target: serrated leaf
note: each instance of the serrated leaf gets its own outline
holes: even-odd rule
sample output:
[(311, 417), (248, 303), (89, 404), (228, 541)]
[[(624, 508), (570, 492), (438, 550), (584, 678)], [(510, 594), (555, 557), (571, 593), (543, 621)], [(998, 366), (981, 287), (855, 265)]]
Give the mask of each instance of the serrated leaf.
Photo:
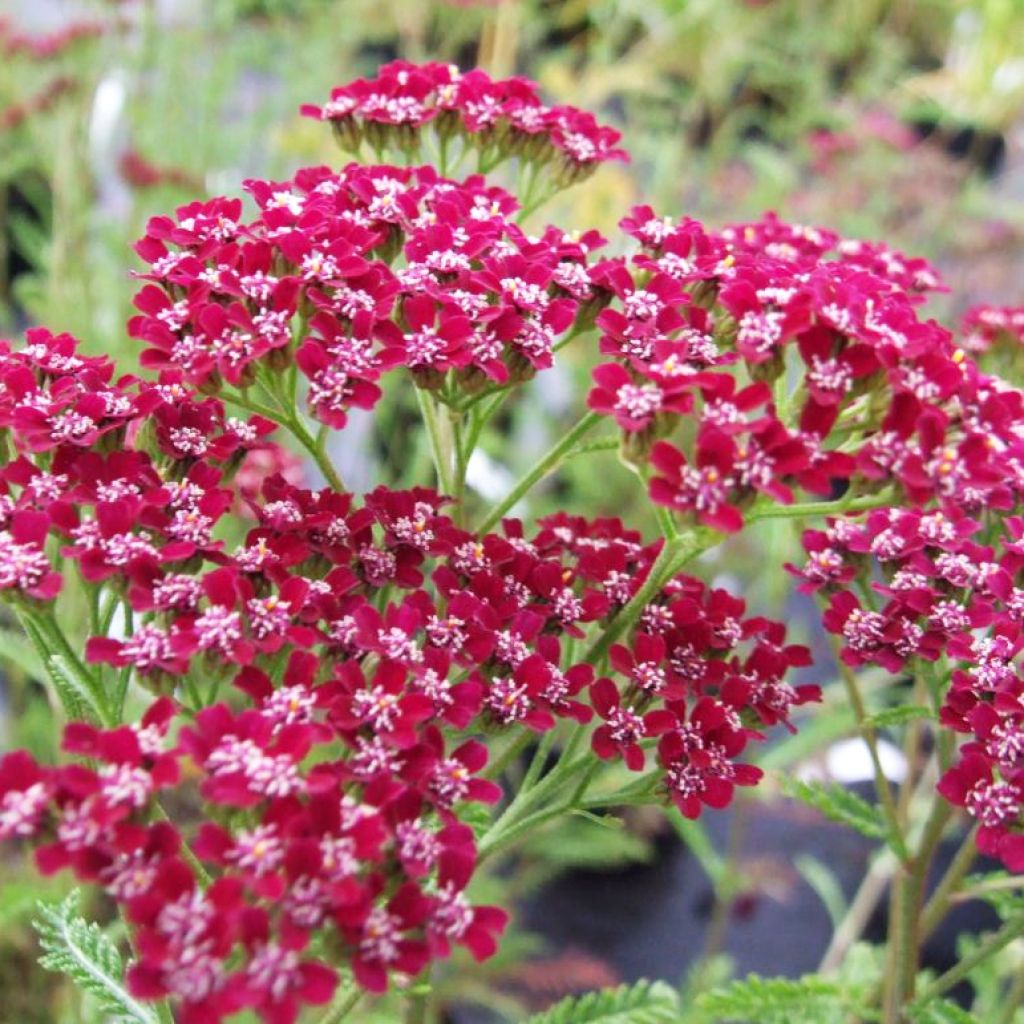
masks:
[(592, 992), (579, 997), (568, 997), (542, 1013), (529, 1018), (524, 1024), (676, 1024), (680, 1010), (678, 995), (674, 988), (663, 982), (640, 981), (633, 985)]
[(51, 655), (46, 662), (48, 673), (59, 695), (62, 705), (72, 719), (102, 719), (91, 690), (83, 681), (80, 675), (70, 668), (66, 659), (59, 655)]
[(153, 1009), (139, 1002), (126, 991), (123, 980), (124, 969), (121, 954), (97, 924), (88, 922), (78, 914), (79, 892), (75, 890), (59, 904), (37, 903), (40, 918), (33, 923), (44, 953), (38, 961), (44, 968), (67, 975), (78, 986), (97, 1000), (108, 1024), (158, 1024), (158, 1017)]
[(834, 983), (815, 976), (808, 976), (798, 980), (782, 978), (765, 978), (752, 974), (747, 978), (733, 983), (727, 987), (703, 994), (697, 1000), (698, 1008), (720, 1021), (741, 1021), (746, 1024), (840, 1024), (852, 1011), (843, 989)]
[(915, 719), (930, 717), (931, 713), (927, 708), (915, 705), (903, 705), (883, 709), (866, 717), (863, 724), (865, 728), (878, 729), (891, 727), (904, 724)]
[(936, 999), (920, 1006), (911, 1005), (907, 1008), (906, 1015), (911, 1024), (980, 1024), (979, 1019), (958, 1005), (946, 999)]
[(837, 783), (827, 783), (808, 782), (782, 777), (782, 788), (787, 795), (817, 810), (830, 820), (847, 826), (871, 839), (887, 839), (888, 832), (879, 809), (872, 805), (852, 791)]

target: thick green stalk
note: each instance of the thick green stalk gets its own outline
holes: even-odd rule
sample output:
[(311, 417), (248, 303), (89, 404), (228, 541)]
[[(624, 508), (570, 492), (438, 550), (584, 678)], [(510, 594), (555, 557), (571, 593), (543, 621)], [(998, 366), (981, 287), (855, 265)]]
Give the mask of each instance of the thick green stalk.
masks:
[(454, 478), (454, 455), (451, 435), (442, 422), (439, 412), (438, 404), (431, 393), (425, 389), (416, 387), (416, 394), (427, 431), (440, 490), (447, 496), (454, 497), (457, 492)]
[(918, 966), (917, 929), (917, 892), (920, 882), (916, 875), (904, 870), (893, 881), (889, 915), (890, 921), (888, 942), (889, 950), (889, 967), (885, 980), (883, 1002), (884, 1024), (902, 1024), (904, 1005), (912, 999)]
[[(952, 807), (934, 791), (934, 776), (929, 770), (919, 772), (916, 789), (929, 789), (930, 808), (917, 840), (906, 839), (905, 847), (913, 847), (913, 853), (904, 863), (894, 882), (888, 942), (890, 955), (890, 968), (883, 987), (883, 1020), (888, 1024), (902, 1024), (906, 1005), (913, 1001), (920, 962), (920, 950), (922, 939), (923, 905), (927, 880), (935, 852), (952, 814)], [(946, 731), (939, 737), (937, 759), (951, 734)], [(909, 808), (914, 799), (901, 795), (900, 807)], [(904, 784), (904, 791), (909, 792), (913, 784), (909, 778)], [(905, 819), (900, 815), (901, 826)]]
[(513, 487), (508, 494), (489, 511), (479, 526), (477, 532), (483, 534), (488, 532), (546, 475), (554, 470), (585, 435), (595, 428), (602, 418), (598, 413), (588, 412), (578, 421), (576, 425), (539, 459)]

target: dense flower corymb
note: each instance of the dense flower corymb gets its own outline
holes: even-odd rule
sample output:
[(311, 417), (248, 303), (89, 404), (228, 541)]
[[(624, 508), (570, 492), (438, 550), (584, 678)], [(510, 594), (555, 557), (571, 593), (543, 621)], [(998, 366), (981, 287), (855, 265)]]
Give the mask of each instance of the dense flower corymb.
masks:
[[(213, 197), (151, 220), (136, 250), (146, 265), (129, 330), (152, 377), (117, 376), (110, 360), (84, 356), (73, 338), (33, 329), (23, 345), (0, 344), (0, 593), (54, 669), (70, 715), (62, 765), (45, 766), (21, 751), (0, 758), (0, 839), (32, 843), (42, 872), (65, 870), (103, 890), (123, 913), (133, 945), (127, 984), (138, 999), (167, 1001), (184, 1024), (209, 1024), (246, 1011), (280, 1024), (332, 999), (343, 971), (365, 992), (404, 988), (460, 946), (481, 961), (494, 954), (508, 915), (477, 898), (480, 863), (511, 848), (526, 826), (574, 808), (609, 762), (640, 776), (606, 798), (609, 808), (640, 795), (694, 818), (761, 779), (746, 750), (821, 692), (789, 680), (811, 655), (737, 596), (682, 571), (706, 547), (808, 494), (825, 499), (826, 528), (805, 532), (799, 589), (820, 595), (845, 668), (923, 666), (943, 727), (968, 739), (944, 764), (939, 792), (978, 820), (981, 847), (1022, 869), (1022, 536), (1024, 397), (976, 365), (941, 326), (918, 315), (921, 296), (941, 285), (925, 262), (772, 217), (715, 231), (638, 207), (621, 224), (640, 249), (634, 256), (597, 260), (602, 237), (520, 227), (538, 197), (516, 198), (477, 175), (458, 183), (430, 166), (355, 165), (302, 169), (289, 182), (247, 181), (257, 214), (246, 219), (239, 198)], [(562, 346), (591, 331), (597, 337), (588, 415), (526, 482), (546, 473), (590, 427), (611, 419), (624, 462), (645, 481), (663, 535), (652, 543), (617, 519), (560, 513), (529, 524), (509, 516), (526, 483), (473, 527), (465, 481), (473, 446), (511, 389), (553, 365)], [(483, 168), (514, 156), (566, 184), (619, 154), (616, 134), (575, 109), (543, 106), (531, 83), (396, 62), (314, 110), (352, 150), (394, 148), (414, 162), (423, 129), (475, 151)], [(441, 487), (377, 487), (362, 496), (346, 491), (327, 454), (328, 433), (379, 403), (396, 382), (417, 391)], [(83, 642), (71, 641), (57, 596), (80, 587)], [(328, 482), (314, 487), (282, 445), (287, 430)], [(536, 749), (523, 774), (515, 759)]]

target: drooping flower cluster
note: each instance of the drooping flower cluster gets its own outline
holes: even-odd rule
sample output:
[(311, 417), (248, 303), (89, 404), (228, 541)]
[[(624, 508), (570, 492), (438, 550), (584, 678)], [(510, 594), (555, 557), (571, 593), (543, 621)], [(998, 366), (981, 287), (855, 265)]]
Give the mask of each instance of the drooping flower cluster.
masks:
[(423, 129), (431, 127), (443, 148), (454, 139), (477, 150), (481, 170), (486, 170), (504, 157), (517, 156), (538, 166), (550, 165), (555, 180), (565, 185), (586, 177), (604, 161), (628, 159), (625, 151), (617, 147), (621, 135), (609, 126), (600, 125), (592, 114), (568, 105), (544, 105), (533, 82), (520, 78), (495, 80), (479, 68), (463, 73), (455, 65), (439, 63), (414, 64), (399, 60), (382, 67), (374, 78), (358, 80), (333, 90), (330, 101), (322, 107), (309, 105), (302, 109), (305, 115), (330, 122), (343, 149), (357, 154), (364, 142), (379, 156), (389, 148), (412, 153), (420, 150)]
[[(351, 165), (338, 175), (323, 167), (300, 171), (293, 182), (247, 182), (261, 212), (256, 221), (242, 223), (240, 200), (217, 199), (180, 208), (176, 218), (154, 217), (137, 249), (152, 268), (135, 303), (141, 313), (129, 323), (130, 334), (146, 343), (141, 363), (153, 369), (180, 368), (186, 380), (207, 390), (248, 387), (261, 367), (270, 371), (293, 359), (308, 383), (308, 404), (315, 418), (333, 427), (344, 426), (349, 408), (372, 408), (381, 395), (379, 380), (389, 369), (408, 368), (421, 388), (442, 389), (449, 370), (463, 392), (522, 379), (551, 364), (554, 351), (574, 324), (592, 316), (597, 297), (587, 256), (603, 241), (593, 232), (576, 241), (553, 228), (537, 239), (526, 236), (510, 218), (517, 205), (511, 196), (476, 177), (459, 184), (442, 180), (429, 166), (412, 170)], [(292, 330), (298, 316), (301, 334)]]

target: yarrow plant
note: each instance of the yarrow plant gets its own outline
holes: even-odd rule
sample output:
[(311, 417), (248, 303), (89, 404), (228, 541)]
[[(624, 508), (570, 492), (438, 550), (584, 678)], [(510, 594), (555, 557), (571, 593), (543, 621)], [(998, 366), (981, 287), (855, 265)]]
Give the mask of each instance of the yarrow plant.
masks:
[[(927, 907), (925, 884), (936, 845), (960, 808), (977, 821), (977, 844), (1015, 872), (1024, 869), (1024, 707), (1016, 658), (1024, 645), (1022, 392), (984, 371), (920, 305), (942, 282), (922, 259), (768, 218), (719, 230), (634, 208), (609, 256), (597, 232), (526, 231), (521, 223), (547, 197), (623, 154), (614, 131), (578, 109), (543, 105), (533, 84), (437, 65), (392, 64), (306, 112), (330, 123), (346, 151), (378, 162), (302, 169), (289, 181), (246, 181), (247, 197), (200, 200), (151, 221), (136, 250), (144, 265), (128, 334), (139, 342), (144, 376), (120, 375), (108, 359), (84, 356), (73, 338), (37, 328), (0, 352), (0, 593), (32, 644), (67, 717), (59, 766), (14, 751), (0, 760), (0, 840), (33, 846), (40, 872), (68, 871), (117, 905), (131, 946), (124, 977), (88, 975), (118, 1019), (209, 1024), (249, 1011), (274, 1024), (343, 1020), (362, 999), (397, 990), (410, 1021), (428, 1019), (432, 974), (459, 946), (483, 961), (498, 949), (508, 913), (477, 899), (473, 882), (533, 832), (564, 816), (650, 802), (692, 822), (763, 778), (750, 749), (822, 699), (820, 687), (792, 679), (811, 654), (736, 595), (687, 573), (697, 557), (757, 520), (823, 521), (803, 534), (806, 563), (788, 567), (821, 602), (853, 713), (877, 766), (878, 805), (859, 807), (893, 851), (891, 970), (854, 995), (868, 1018), (895, 1022), (938, 999), (962, 974), (917, 983), (919, 937), (941, 917), (969, 869), (975, 834)], [(594, 358), (585, 414), (492, 509), (466, 489), (467, 466), (496, 412), (568, 345)], [(416, 391), (435, 478), (356, 495), (345, 489), (328, 444), (350, 417), (402, 389)], [(539, 481), (565, 460), (615, 447), (650, 500), (660, 537), (576, 508), (525, 523), (511, 515)], [(889, 718), (905, 729), (912, 770), (899, 794), (882, 773), (862, 666), (875, 666), (910, 713)], [(856, 818), (830, 789), (806, 785), (796, 794), (840, 817)], [(623, 995), (675, 1015), (680, 1008), (656, 986)], [(302, 452), (324, 486), (307, 487), (289, 445)], [(992, 953), (1024, 930), (1019, 916), (992, 940)], [(484, 177), (500, 165), (518, 184), (510, 192)]]

